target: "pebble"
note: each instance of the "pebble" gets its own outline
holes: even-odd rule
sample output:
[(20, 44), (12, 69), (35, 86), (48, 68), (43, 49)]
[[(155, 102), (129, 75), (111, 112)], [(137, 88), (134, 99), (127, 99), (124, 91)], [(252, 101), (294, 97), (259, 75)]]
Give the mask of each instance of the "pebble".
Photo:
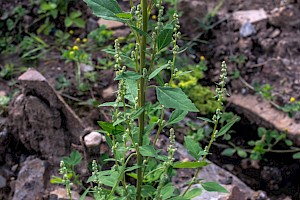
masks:
[(90, 133), (84, 137), (84, 142), (87, 147), (90, 147), (99, 146), (102, 140), (102, 137), (100, 133), (94, 131)]
[(244, 23), (240, 29), (240, 36), (244, 37), (248, 37), (252, 35), (256, 34), (256, 31), (253, 25), (248, 21)]

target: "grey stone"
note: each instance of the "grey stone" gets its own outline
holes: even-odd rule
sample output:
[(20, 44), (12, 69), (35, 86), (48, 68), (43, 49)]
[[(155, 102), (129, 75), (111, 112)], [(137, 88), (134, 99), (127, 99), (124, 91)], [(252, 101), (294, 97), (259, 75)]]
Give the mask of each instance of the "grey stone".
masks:
[(253, 25), (248, 21), (246, 22), (241, 26), (240, 31), (240, 35), (243, 37), (248, 37), (255, 34), (256, 32), (256, 31)]
[(6, 178), (4, 178), (1, 174), (0, 177), (0, 189), (6, 187), (7, 183)]
[(80, 139), (83, 134), (84, 128), (81, 121), (71, 109), (49, 84), (45, 78), (40, 73), (33, 69), (30, 69), (18, 78), (23, 88), (22, 93), (14, 99), (10, 107), (8, 125), (9, 132), (13, 134), (15, 138), (19, 140), (28, 149), (42, 155), (52, 161), (59, 162), (59, 157), (67, 155), (71, 152), (71, 148), (72, 144), (80, 144)]
[(18, 177), (15, 184), (15, 188), (14, 195), (12, 199), (13, 200), (23, 200), (42, 199), (45, 190), (45, 186), (44, 184), (46, 179), (45, 177), (46, 167), (46, 163), (38, 158), (32, 159), (29, 156), (28, 159), (24, 162), (22, 167), (18, 175)]

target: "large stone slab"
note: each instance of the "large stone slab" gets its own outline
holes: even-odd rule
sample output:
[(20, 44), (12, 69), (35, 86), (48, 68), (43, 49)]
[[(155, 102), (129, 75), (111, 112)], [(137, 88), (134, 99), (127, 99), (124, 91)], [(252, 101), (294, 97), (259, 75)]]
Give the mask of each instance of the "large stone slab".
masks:
[(228, 101), (236, 107), (236, 111), (244, 115), (248, 118), (254, 123), (260, 126), (266, 127), (267, 128), (276, 129), (283, 132), (287, 132), (287, 136), (294, 141), (296, 145), (300, 145), (300, 124), (297, 123), (285, 113), (275, 108), (269, 102), (264, 100), (258, 101), (257, 96), (253, 95), (248, 95), (232, 94)]
[(83, 134), (84, 128), (81, 121), (71, 109), (49, 84), (45, 78), (40, 73), (33, 69), (30, 69), (18, 78), (23, 88), (22, 93), (14, 99), (11, 105), (9, 115), (9, 125), (10, 133), (25, 146), (28, 150), (33, 151), (37, 154), (46, 158), (59, 160), (59, 157), (67, 155), (70, 153), (72, 144), (80, 144), (80, 139)]

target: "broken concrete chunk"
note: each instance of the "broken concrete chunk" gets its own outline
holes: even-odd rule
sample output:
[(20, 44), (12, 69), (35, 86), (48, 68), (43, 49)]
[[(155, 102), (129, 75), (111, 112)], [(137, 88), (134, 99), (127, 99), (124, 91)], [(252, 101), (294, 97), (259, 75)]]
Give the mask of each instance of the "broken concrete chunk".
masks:
[(267, 19), (268, 17), (264, 9), (261, 9), (257, 10), (251, 10), (237, 11), (233, 13), (233, 19), (237, 20), (238, 21), (242, 24), (246, 23), (248, 20), (251, 23), (253, 23), (261, 21)]
[(15, 190), (14, 195), (12, 200), (28, 200), (37, 199), (42, 199), (45, 190), (45, 186), (44, 184), (46, 179), (45, 177), (46, 167), (46, 163), (43, 161), (37, 158), (33, 159), (29, 157), (23, 164), (23, 165), (18, 175), (15, 186)]
[(29, 150), (34, 151), (48, 158), (56, 158), (67, 155), (71, 152), (71, 143), (80, 144), (80, 139), (83, 134), (84, 128), (81, 121), (71, 109), (49, 84), (45, 78), (40, 73), (33, 69), (30, 69), (18, 78), (23, 88), (22, 92), (12, 103), (9, 114), (8, 127), (9, 131)]
[(264, 100), (258, 102), (256, 96), (252, 95), (247, 95), (245, 96), (237, 94), (234, 94), (227, 100), (231, 103), (237, 108), (236, 111), (244, 115), (252, 121), (261, 126), (268, 128), (276, 129), (283, 132), (287, 132), (287, 136), (297, 145), (300, 145), (300, 124), (295, 123), (293, 119), (288, 116), (288, 114), (283, 112), (276, 109), (268, 102)]

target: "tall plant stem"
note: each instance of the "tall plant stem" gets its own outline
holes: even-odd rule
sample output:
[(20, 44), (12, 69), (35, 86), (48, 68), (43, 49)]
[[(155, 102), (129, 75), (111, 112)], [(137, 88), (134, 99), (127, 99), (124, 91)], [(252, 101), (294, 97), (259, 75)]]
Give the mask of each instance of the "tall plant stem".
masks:
[[(140, 79), (139, 84), (139, 93), (138, 97), (139, 107), (144, 107), (145, 103), (146, 89), (145, 77), (143, 76), (144, 70), (145, 69), (146, 69), (146, 39), (147, 39), (145, 35), (142, 35), (141, 47), (140, 56), (140, 72), (143, 77)], [(141, 0), (142, 8), (142, 29), (146, 34), (148, 31), (148, 17), (147, 4), (147, 0)], [(139, 127), (138, 144), (139, 147), (143, 145), (143, 138), (145, 123), (145, 112), (143, 111), (139, 117), (138, 120)], [(136, 199), (139, 200), (141, 199), (141, 191), (143, 180), (143, 169), (140, 167), (137, 171), (137, 194)], [(140, 166), (143, 164), (143, 158), (139, 151), (137, 151), (138, 155), (137, 156), (137, 164)]]
[[(217, 128), (218, 124), (218, 121), (216, 121), (214, 127), (210, 141), (206, 149), (206, 150), (208, 153), (211, 146), (215, 139), (216, 135)], [(201, 168), (197, 168), (195, 175), (194, 175), (192, 180), (189, 184), (188, 187), (187, 187), (182, 195), (184, 197), (194, 183), (195, 179), (197, 178)], [(201, 161), (205, 161), (207, 154), (203, 156), (201, 160)]]

